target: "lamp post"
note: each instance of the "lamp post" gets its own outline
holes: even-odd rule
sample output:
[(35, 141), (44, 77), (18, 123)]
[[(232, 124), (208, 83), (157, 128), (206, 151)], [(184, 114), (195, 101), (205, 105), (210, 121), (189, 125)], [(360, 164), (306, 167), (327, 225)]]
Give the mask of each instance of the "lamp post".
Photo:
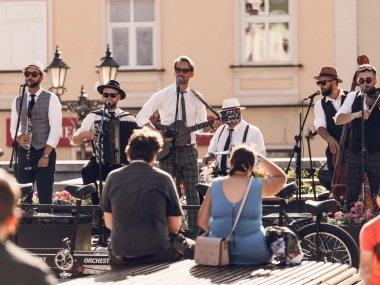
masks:
[[(83, 85), (81, 87), (80, 93), (78, 96), (78, 100), (76, 101), (65, 101), (65, 105), (67, 106), (68, 110), (69, 111), (77, 113), (76, 130), (80, 127), (82, 123), (84, 118), (92, 111), (96, 109), (101, 105), (104, 103), (100, 100), (88, 100), (88, 94), (86, 94)], [(87, 144), (83, 142), (80, 146), (80, 156), (82, 160), (86, 159), (86, 152), (85, 148)]]
[(115, 60), (113, 59), (112, 50), (111, 51), (108, 44), (107, 46), (106, 56), (101, 59), (102, 61), (100, 65), (95, 67), (99, 68), (98, 69), (100, 76), (100, 81), (102, 85), (106, 84), (110, 80), (115, 80), (119, 66)]
[(66, 90), (66, 88), (64, 87), (66, 75), (69, 68), (62, 60), (61, 57), (61, 52), (57, 45), (55, 53), (55, 56), (52, 62), (47, 68), (51, 84), (52, 84), (51, 88), (48, 90), (54, 92), (58, 97), (60, 101), (61, 99), (60, 95), (61, 97)]

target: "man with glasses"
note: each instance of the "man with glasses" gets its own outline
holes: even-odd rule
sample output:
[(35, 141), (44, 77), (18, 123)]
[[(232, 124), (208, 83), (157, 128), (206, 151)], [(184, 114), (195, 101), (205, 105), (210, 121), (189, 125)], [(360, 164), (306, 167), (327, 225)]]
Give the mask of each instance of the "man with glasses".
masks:
[(241, 107), (239, 101), (235, 98), (231, 98), (223, 101), (222, 109), (220, 112), (222, 116), (228, 116), (228, 112), (235, 112), (239, 114), (238, 119), (229, 121), (227, 121), (226, 125), (218, 129), (211, 140), (209, 145), (207, 155), (201, 160), (205, 165), (214, 160), (217, 160), (218, 164), (218, 174), (224, 176), (226, 175), (229, 169), (228, 154), (218, 155), (216, 157), (215, 153), (220, 152), (229, 152), (243, 143), (250, 143), (258, 155), (266, 157), (266, 151), (263, 136), (260, 130), (255, 126), (248, 123), (242, 119), (241, 110), (245, 109), (245, 107)]
[[(376, 96), (376, 85), (378, 81), (375, 67), (366, 63), (358, 68), (357, 73), (357, 80), (363, 90), (363, 95), (361, 91), (349, 93), (344, 103), (335, 116), (335, 121), (337, 125), (351, 123), (351, 135), (348, 149), (345, 156), (346, 165), (345, 169), (346, 183), (346, 192), (345, 196), (346, 204), (346, 211), (350, 211), (352, 204), (357, 201), (361, 190), (363, 174), (362, 171), (362, 157), (364, 156), (365, 162), (364, 169), (368, 176), (372, 198), (376, 195), (380, 186), (380, 110), (378, 106), (370, 106), (367, 101), (369, 97)], [(364, 108), (364, 131), (364, 150), (362, 147), (362, 108)]]
[(330, 180), (332, 180), (334, 169), (332, 159), (332, 154), (336, 154), (340, 148), (340, 139), (342, 132), (342, 126), (335, 125), (334, 118), (336, 113), (342, 105), (348, 92), (341, 89), (338, 84), (344, 82), (338, 77), (337, 70), (333, 67), (322, 67), (320, 71), (319, 75), (312, 77), (317, 80), (316, 83), (320, 88), (323, 98), (317, 101), (314, 106), (314, 111), (315, 117), (314, 124), (317, 131), (321, 138), (326, 141), (328, 145), (325, 152), (327, 160), (327, 165), (330, 176)]
[[(145, 126), (155, 129), (155, 127), (149, 120), (150, 116), (157, 110), (159, 110), (161, 124), (169, 126), (177, 120), (184, 122), (188, 127), (198, 124), (206, 122), (207, 118), (206, 107), (197, 97), (194, 91), (189, 88), (189, 81), (194, 75), (194, 63), (188, 56), (181, 56), (174, 61), (174, 69), (175, 83), (156, 93), (148, 100), (136, 117), (137, 123), (140, 127)], [(194, 132), (193, 132), (187, 145), (179, 146), (176, 151), (176, 157), (179, 162), (177, 165), (177, 170), (184, 183), (186, 198), (187, 205), (199, 205), (199, 197), (194, 188), (198, 181), (199, 174), (198, 167), (198, 152), (196, 146), (196, 137)], [(197, 210), (191, 210), (188, 214), (188, 222), (190, 233), (190, 237), (194, 238), (198, 235), (197, 214)], [(166, 171), (174, 177), (176, 174), (173, 165), (174, 163), (170, 157), (160, 161), (160, 168)], [(208, 132), (212, 129), (216, 128), (221, 124), (216, 119), (213, 124), (204, 128), (202, 132)], [(165, 142), (170, 142), (171, 138), (165, 138)]]
[[(122, 110), (117, 106), (119, 101), (125, 99), (126, 94), (120, 87), (119, 83), (114, 80), (110, 80), (107, 84), (98, 86), (97, 89), (102, 96), (102, 102), (104, 103), (105, 107), (93, 112), (92, 112), (85, 117), (80, 127), (74, 134), (71, 141), (71, 145), (77, 146), (83, 143), (91, 141), (93, 148), (93, 154), (87, 164), (81, 169), (81, 174), (84, 185), (92, 183), (96, 183), (97, 179), (105, 181), (110, 172), (124, 165), (128, 164), (124, 151), (133, 130), (137, 128), (135, 117), (129, 113)], [(103, 115), (103, 121), (110, 122), (113, 120), (120, 120), (120, 134), (116, 133), (115, 136), (121, 139), (119, 148), (120, 158), (120, 164), (109, 164), (106, 162), (102, 164), (101, 172), (102, 178), (99, 179), (99, 165), (97, 161), (97, 154), (94, 147), (97, 142), (97, 127), (101, 121)], [(91, 198), (93, 205), (99, 205), (99, 193), (96, 191)], [(100, 144), (103, 161), (106, 155), (108, 157), (110, 150), (111, 149), (101, 146)], [(93, 227), (98, 227), (97, 213), (94, 213)], [(109, 137), (105, 135), (102, 140), (110, 140), (110, 143), (114, 145), (115, 142)], [(127, 125), (126, 128), (122, 126)]]
[[(55, 149), (58, 143), (61, 134), (62, 122), (62, 118), (61, 105), (58, 97), (54, 94), (41, 88), (41, 82), (43, 81), (45, 74), (42, 63), (34, 59), (30, 64), (22, 69), (25, 79), (25, 84), (22, 86), (28, 86), (28, 90), (25, 95), (16, 97), (12, 104), (10, 133), (13, 139), (15, 136), (19, 146), (17, 152), (18, 161), (15, 173), (18, 182), (23, 184), (26, 183), (36, 183), (39, 201), (40, 204), (52, 204), (52, 198), (56, 160), (56, 153)], [(25, 200), (27, 203), (32, 204), (32, 192)], [(19, 129), (16, 135), (19, 115), (20, 113)]]

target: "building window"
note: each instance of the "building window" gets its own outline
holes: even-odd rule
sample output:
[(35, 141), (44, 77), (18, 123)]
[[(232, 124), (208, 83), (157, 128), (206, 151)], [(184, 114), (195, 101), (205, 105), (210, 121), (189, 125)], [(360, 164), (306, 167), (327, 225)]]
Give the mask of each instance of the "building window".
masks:
[(241, 26), (240, 31), (242, 39), (241, 54), (241, 65), (264, 65), (293, 64), (295, 59), (293, 58), (295, 41), (292, 30), (295, 25), (295, 20), (293, 6), (294, 0), (241, 0)]
[(156, 59), (157, 35), (156, 31), (157, 27), (156, 5), (155, 0), (108, 0), (108, 27), (107, 38), (112, 48), (115, 61), (120, 65), (120, 69), (151, 69), (157, 67)]

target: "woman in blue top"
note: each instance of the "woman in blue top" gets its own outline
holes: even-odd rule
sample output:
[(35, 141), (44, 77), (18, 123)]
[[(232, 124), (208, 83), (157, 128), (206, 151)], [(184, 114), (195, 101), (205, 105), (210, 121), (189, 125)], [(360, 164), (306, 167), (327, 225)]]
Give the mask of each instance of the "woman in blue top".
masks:
[[(205, 231), (211, 230), (209, 236), (213, 237), (226, 238), (230, 232), (239, 209), (250, 179), (253, 179), (250, 190), (239, 220), (229, 243), (229, 248), (230, 264), (258, 264), (267, 263), (272, 259), (272, 254), (265, 240), (265, 230), (262, 225), (262, 197), (274, 195), (280, 191), (286, 182), (286, 175), (279, 167), (262, 156), (256, 160), (256, 156), (252, 148), (247, 145), (241, 145), (233, 151), (231, 155), (229, 176), (215, 179), (208, 190), (198, 216), (198, 225)], [(255, 161), (265, 170), (269, 177), (264, 179), (251, 177), (255, 165)]]

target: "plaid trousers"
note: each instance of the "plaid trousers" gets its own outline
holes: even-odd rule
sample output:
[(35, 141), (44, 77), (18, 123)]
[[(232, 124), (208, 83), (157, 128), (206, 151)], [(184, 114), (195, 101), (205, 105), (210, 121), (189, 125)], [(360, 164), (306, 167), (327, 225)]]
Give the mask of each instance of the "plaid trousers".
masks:
[[(347, 149), (345, 156), (345, 161), (346, 191), (345, 195), (346, 205), (346, 211), (349, 212), (353, 203), (357, 201), (361, 190), (362, 178), (362, 159), (360, 153), (356, 154)], [(365, 172), (367, 173), (372, 197), (377, 195), (380, 185), (380, 151), (379, 153), (369, 154), (365, 161)]]
[[(187, 146), (179, 147), (176, 153), (178, 160), (177, 169), (179, 174), (183, 181), (185, 189), (186, 201), (187, 205), (199, 205), (199, 197), (195, 187), (199, 180), (198, 159), (198, 150), (193, 145)], [(188, 210), (188, 223), (189, 229), (193, 235), (198, 235), (199, 229), (197, 225), (198, 214), (198, 210)], [(172, 160), (170, 156), (167, 160), (160, 161), (159, 165), (161, 169), (167, 172), (174, 177), (174, 173), (173, 169)]]

